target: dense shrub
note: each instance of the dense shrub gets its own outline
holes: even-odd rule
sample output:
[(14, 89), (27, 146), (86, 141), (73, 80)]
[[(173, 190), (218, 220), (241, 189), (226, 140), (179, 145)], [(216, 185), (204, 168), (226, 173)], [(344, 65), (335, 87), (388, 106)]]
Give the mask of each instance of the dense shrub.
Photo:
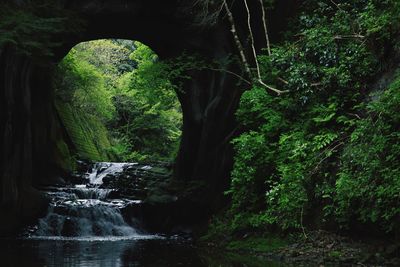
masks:
[(265, 81), (290, 92), (280, 96), (272, 95), (263, 88), (255, 87), (243, 94), (237, 116), (243, 127), (243, 133), (233, 141), (235, 157), (231, 186), (227, 193), (232, 196), (232, 204), (229, 213), (232, 219), (232, 230), (277, 226), (281, 229), (294, 229), (316, 223), (335, 222), (343, 228), (355, 223), (372, 223), (378, 229), (390, 231), (399, 226), (400, 204), (399, 153), (399, 79), (382, 92), (370, 93), (372, 81), (384, 70), (385, 54), (395, 53), (396, 47), (392, 37), (398, 33), (400, 5), (398, 1), (353, 0), (349, 1), (305, 1), (302, 12), (292, 23), (291, 31), (286, 33), (283, 41), (272, 48), (272, 55), (260, 55), (259, 59)]

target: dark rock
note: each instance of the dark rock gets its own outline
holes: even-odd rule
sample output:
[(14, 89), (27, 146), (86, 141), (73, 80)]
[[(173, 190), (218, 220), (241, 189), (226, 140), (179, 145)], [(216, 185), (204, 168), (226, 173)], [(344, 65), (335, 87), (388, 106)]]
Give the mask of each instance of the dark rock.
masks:
[(108, 198), (110, 199), (114, 199), (121, 198), (121, 194), (119, 190), (113, 190), (108, 194)]
[(103, 185), (105, 186), (109, 185), (114, 182), (117, 178), (116, 176), (110, 174), (106, 176), (105, 176), (102, 181), (103, 181)]
[(90, 172), (90, 171), (93, 167), (93, 162), (86, 160), (81, 159), (76, 161), (76, 172), (79, 173), (85, 173)]
[(75, 222), (71, 218), (67, 217), (64, 222), (64, 223), (61, 234), (68, 237), (75, 236), (77, 235), (76, 230)]
[(386, 256), (393, 257), (400, 257), (400, 243), (396, 243), (398, 244), (392, 244), (388, 246), (385, 250), (385, 252), (384, 252)]
[(55, 207), (54, 208), (54, 212), (63, 216), (77, 216), (79, 215), (76, 209), (70, 209), (70, 207), (66, 205), (62, 205), (62, 204)]
[(66, 178), (67, 182), (71, 184), (85, 184), (89, 183), (89, 179), (86, 177), (85, 173), (82, 174), (76, 173), (68, 176), (68, 178)]
[(99, 225), (95, 224), (93, 224), (92, 229), (92, 230), (94, 234), (94, 235), (99, 236), (101, 236), (103, 233), (102, 229)]

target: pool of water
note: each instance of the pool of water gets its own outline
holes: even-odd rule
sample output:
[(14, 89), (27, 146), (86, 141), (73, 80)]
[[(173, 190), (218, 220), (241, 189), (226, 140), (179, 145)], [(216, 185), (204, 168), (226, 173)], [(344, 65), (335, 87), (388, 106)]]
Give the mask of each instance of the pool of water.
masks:
[(140, 204), (141, 200), (120, 198), (112, 195), (113, 189), (102, 188), (102, 181), (105, 176), (122, 172), (126, 166), (136, 168), (134, 172), (147, 171), (152, 168), (146, 165), (142, 166), (135, 163), (108, 163), (96, 163), (90, 173), (85, 174), (87, 183), (56, 187), (42, 188), (51, 201), (47, 214), (38, 220), (37, 224), (29, 227), (21, 234), (19, 239), (0, 239), (0, 267), (117, 267), (121, 266), (160, 267), (176, 266), (191, 267), (216, 266), (220, 267), (227, 266), (237, 267), (244, 266), (279, 267), (283, 264), (232, 254), (219, 253), (213, 250), (198, 249), (189, 241), (181, 237), (168, 238), (157, 235), (150, 235), (145, 233), (135, 224), (128, 222), (133, 222), (137, 219), (131, 215), (121, 213), (124, 209)]
[(0, 241), (0, 266), (5, 267), (14, 267), (18, 266), (29, 267), (60, 267), (64, 266), (69, 267), (105, 267), (124, 266), (157, 267), (180, 266), (186, 267), (225, 266), (230, 266), (234, 267), (245, 266), (281, 267), (286, 266), (278, 262), (269, 262), (255, 258), (244, 257), (233, 254), (227, 255), (215, 252), (211, 253), (201, 252), (193, 246), (190, 242), (177, 239), (155, 239), (133, 240), (111, 240), (107, 241), (103, 240), (54, 240), (20, 239), (5, 239)]

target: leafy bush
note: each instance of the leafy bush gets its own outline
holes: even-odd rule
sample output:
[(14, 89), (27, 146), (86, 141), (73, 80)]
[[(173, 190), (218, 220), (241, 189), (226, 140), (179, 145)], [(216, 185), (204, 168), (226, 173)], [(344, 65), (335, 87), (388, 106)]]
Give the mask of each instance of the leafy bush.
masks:
[(229, 213), (232, 221), (231, 228), (235, 231), (251, 228), (277, 227), (281, 229), (294, 229), (313, 224), (336, 222), (345, 227), (355, 223), (371, 223), (381, 230), (392, 231), (399, 226), (399, 162), (399, 83), (398, 79), (384, 92), (369, 96), (370, 84), (382, 67), (383, 56), (394, 49), (393, 35), (399, 32), (400, 3), (396, 1), (353, 0), (349, 1), (306, 1), (303, 5), (303, 11), (293, 22), (283, 41), (272, 48), (272, 56), (261, 54), (259, 60), (264, 80), (278, 88), (289, 90), (288, 94), (277, 96), (270, 95), (265, 89), (254, 87), (242, 95), (237, 117), (243, 128), (243, 133), (233, 141), (235, 157), (231, 186), (227, 193), (233, 198)]
[(377, 224), (387, 231), (392, 231), (399, 226), (400, 208), (398, 204), (400, 200), (400, 168), (398, 164), (400, 160), (400, 135), (399, 131), (400, 119), (399, 113), (400, 101), (400, 78), (396, 79), (388, 89), (379, 95), (375, 95), (376, 99), (368, 104), (366, 118), (358, 121), (354, 130), (341, 158), (342, 165), (336, 183), (336, 193), (335, 200), (337, 204), (336, 213), (340, 221), (346, 223), (349, 218), (356, 218), (360, 221)]

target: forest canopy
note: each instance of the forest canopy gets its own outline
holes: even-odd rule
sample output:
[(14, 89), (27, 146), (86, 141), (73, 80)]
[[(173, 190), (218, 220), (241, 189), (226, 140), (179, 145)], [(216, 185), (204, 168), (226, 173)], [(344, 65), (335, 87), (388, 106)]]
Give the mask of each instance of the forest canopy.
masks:
[[(100, 150), (104, 161), (108, 158), (122, 161), (153, 160), (172, 160), (177, 152), (181, 130), (182, 117), (179, 103), (175, 93), (175, 87), (164, 73), (168, 71), (168, 64), (162, 62), (150, 48), (138, 42), (125, 40), (98, 40), (89, 42), (80, 43), (73, 48), (58, 66), (55, 81), (57, 104), (60, 113), (66, 115), (66, 105), (70, 105), (76, 116), (93, 126), (76, 130), (75, 127), (69, 127), (71, 133), (75, 132), (76, 139), (88, 132), (92, 132), (92, 136), (85, 139), (92, 139), (97, 150)], [(98, 137), (99, 132), (103, 132), (103, 143)]]

